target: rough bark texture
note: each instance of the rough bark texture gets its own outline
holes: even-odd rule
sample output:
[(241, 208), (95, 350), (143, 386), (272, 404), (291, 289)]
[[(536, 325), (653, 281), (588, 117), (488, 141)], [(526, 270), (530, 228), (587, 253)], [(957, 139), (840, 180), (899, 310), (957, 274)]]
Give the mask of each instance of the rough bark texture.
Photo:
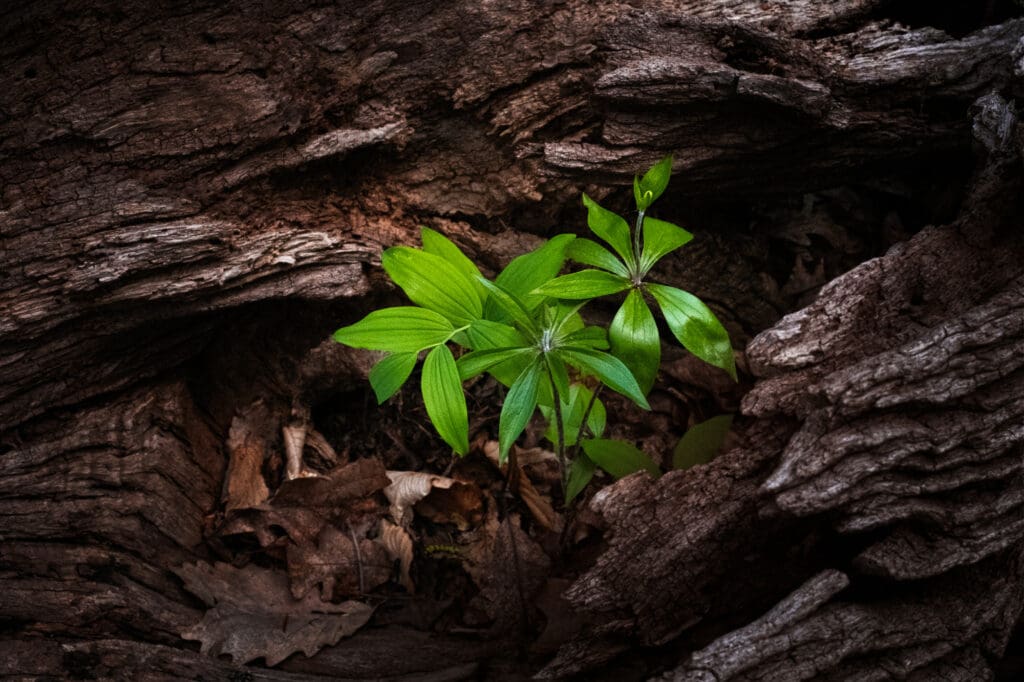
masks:
[[(23, 678), (224, 679), (500, 679), (523, 673), (700, 680), (986, 679), (993, 675), (1024, 605), (1024, 244), (1019, 226), (1024, 130), (1016, 117), (1024, 87), (1024, 21), (1011, 3), (951, 3), (948, 12), (901, 0), (628, 2), (241, 4), (235, 6), (33, 2), (0, 10), (0, 571), (0, 674)], [(208, 531), (213, 513), (264, 501), (258, 461), (286, 457), (281, 428), (307, 428), (317, 402), (366, 376), (361, 359), (323, 342), (331, 330), (393, 295), (376, 268), (381, 247), (414, 242), (420, 222), (442, 229), (492, 272), (542, 236), (581, 224), (580, 189), (624, 207), (632, 174), (671, 151), (677, 174), (660, 210), (701, 237), (665, 265), (663, 278), (707, 299), (729, 328), (746, 374), (738, 445), (708, 465), (653, 480), (635, 475), (603, 490), (589, 504), (604, 534), (597, 558), (564, 593), (583, 620), (553, 653), (514, 667), (515, 645), (388, 624), (363, 631), (307, 660), (297, 655), (278, 668), (244, 667), (202, 655), (179, 635), (203, 619), (204, 604), (186, 591), (175, 569), (214, 557)], [(683, 356), (666, 350), (666, 378), (675, 392), (728, 408), (739, 395)], [(501, 566), (527, 556), (518, 527), (506, 521)], [(254, 484), (241, 490), (224, 486), (227, 470), (248, 465)]]

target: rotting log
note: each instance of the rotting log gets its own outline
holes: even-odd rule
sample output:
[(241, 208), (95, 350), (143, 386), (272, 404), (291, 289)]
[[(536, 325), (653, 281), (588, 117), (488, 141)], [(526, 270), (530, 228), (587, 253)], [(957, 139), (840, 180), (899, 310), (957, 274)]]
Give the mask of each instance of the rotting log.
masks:
[[(1016, 115), (1024, 85), (1024, 21), (1011, 3), (956, 3), (952, 13), (901, 1), (690, 2), (426, 3), (177, 5), (37, 2), (0, 9), (0, 569), (0, 673), (25, 677), (221, 678), (246, 671), (255, 679), (508, 678), (517, 652), (489, 642), (389, 625), (357, 634), (307, 660), (297, 655), (280, 669), (241, 666), (203, 656), (179, 634), (202, 618), (203, 604), (186, 591), (173, 569), (210, 556), (209, 517), (222, 508), (233, 421), (260, 400), (268, 420), (258, 433), (269, 442), (332, 391), (362, 381), (362, 360), (321, 344), (331, 330), (393, 294), (375, 271), (381, 246), (415, 242), (418, 223), (441, 228), (492, 272), (543, 236), (583, 223), (575, 198), (582, 189), (623, 207), (631, 174), (667, 153), (675, 153), (676, 175), (662, 210), (700, 237), (666, 265), (664, 278), (707, 299), (729, 328), (747, 371), (738, 445), (708, 466), (651, 480), (634, 476), (604, 490), (590, 503), (604, 531), (601, 555), (565, 594), (587, 622), (550, 660), (530, 660), (525, 668), (552, 676), (630, 673), (678, 679), (874, 679), (891, 670), (918, 679), (983, 679), (996, 667), (1024, 601), (1021, 443), (1024, 250), (1019, 232), (1022, 129)], [(667, 380), (696, 402), (729, 408), (741, 395), (671, 352)]]

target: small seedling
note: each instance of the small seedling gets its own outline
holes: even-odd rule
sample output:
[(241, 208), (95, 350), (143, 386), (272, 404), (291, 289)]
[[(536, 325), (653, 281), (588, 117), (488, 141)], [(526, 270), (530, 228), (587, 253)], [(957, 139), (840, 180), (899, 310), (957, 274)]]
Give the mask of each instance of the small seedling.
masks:
[[(583, 194), (590, 230), (613, 249), (614, 254), (599, 243), (569, 234), (557, 235), (535, 250), (516, 258), (491, 282), (452, 241), (430, 228), (422, 228), (423, 249), (400, 246), (387, 249), (381, 258), (384, 269), (415, 305), (376, 310), (357, 323), (338, 330), (333, 339), (349, 346), (388, 352), (371, 370), (369, 380), (381, 404), (401, 388), (424, 352), (421, 389), (426, 410), (440, 437), (462, 456), (468, 452), (468, 418), (463, 382), (486, 372), (508, 388), (499, 419), (499, 449), (502, 462), (538, 409), (549, 422), (547, 437), (554, 445), (561, 468), (564, 497), (567, 504), (586, 487), (598, 466), (617, 478), (644, 469), (657, 476), (660, 469), (646, 454), (627, 443), (602, 438), (607, 414), (599, 395), (604, 386), (626, 397), (643, 409), (649, 409), (646, 397), (654, 383), (660, 363), (660, 335), (648, 299), (654, 299), (674, 337), (693, 354), (737, 378), (729, 336), (711, 310), (694, 295), (670, 286), (649, 282), (648, 275), (660, 259), (689, 242), (693, 235), (676, 225), (645, 216), (648, 209), (665, 191), (671, 171), (671, 156), (633, 180), (637, 214), (633, 230), (624, 219)], [(627, 292), (624, 300), (608, 329), (587, 324), (579, 312), (592, 299)], [(567, 259), (591, 267), (559, 277)], [(450, 346), (460, 349), (457, 359)]]

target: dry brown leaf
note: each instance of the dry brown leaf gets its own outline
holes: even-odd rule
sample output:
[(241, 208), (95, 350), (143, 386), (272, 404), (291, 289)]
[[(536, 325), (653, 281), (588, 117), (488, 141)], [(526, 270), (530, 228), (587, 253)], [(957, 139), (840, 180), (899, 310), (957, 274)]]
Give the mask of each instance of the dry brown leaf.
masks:
[(415, 594), (415, 586), (411, 578), (410, 570), (414, 552), (413, 541), (407, 531), (385, 519), (382, 519), (379, 541), (393, 561), (399, 561), (400, 577), (400, 582), (409, 594)]
[(229, 431), (227, 446), (229, 457), (223, 492), (223, 499), (228, 510), (250, 508), (263, 503), (269, 496), (269, 491), (262, 475), (262, 466), (267, 453), (268, 439), (266, 424), (270, 422), (269, 408), (258, 400), (233, 418)]
[(477, 525), (483, 520), (485, 509), (483, 492), (475, 483), (456, 480), (450, 488), (433, 488), (430, 493), (415, 505), (415, 512), (436, 523), (449, 523), (454, 525), (461, 531), (465, 531)]
[(327, 519), (342, 518), (353, 527), (367, 528), (375, 525), (383, 510), (376, 498), (376, 493), (384, 489), (390, 483), (380, 460), (366, 458), (358, 460), (330, 472), (326, 477), (300, 478), (283, 482), (271, 501), (274, 507), (303, 507), (318, 510)]
[(386, 474), (391, 483), (383, 490), (390, 503), (390, 513), (393, 519), (400, 525), (404, 525), (411, 520), (411, 515), (407, 521), (406, 516), (410, 513), (411, 507), (425, 497), (435, 488), (447, 489), (451, 487), (457, 482), (453, 479), (423, 472), (405, 471), (387, 471)]
[(241, 569), (222, 563), (212, 565), (201, 562), (182, 566), (174, 571), (183, 579), (186, 588), (210, 606), (201, 622), (181, 632), (182, 638), (201, 641), (201, 652), (214, 656), (227, 653), (238, 665), (263, 657), (268, 666), (274, 666), (298, 650), (311, 657), (323, 647), (336, 644), (341, 638), (352, 635), (368, 621), (374, 610), (369, 606), (353, 600), (338, 604), (323, 601), (317, 594), (311, 593), (301, 600), (294, 599), (289, 590), (287, 577), (281, 573), (251, 565)]
[(365, 593), (387, 582), (392, 573), (392, 562), (384, 548), (369, 539), (359, 539), (358, 552), (351, 536), (328, 524), (320, 532), (317, 543), (305, 543), (288, 546), (287, 561), (292, 595), (298, 599), (305, 597), (315, 586), (321, 585), (321, 599), (328, 600), (337, 597)]
[[(524, 468), (524, 464), (544, 464), (556, 458), (555, 454), (540, 448), (521, 449), (514, 445), (515, 453), (514, 459), (518, 467), (518, 475), (510, 479), (510, 487), (523, 501), (538, 524), (547, 530), (560, 531), (564, 522), (562, 516), (555, 511), (549, 497), (543, 496), (538, 492)], [(483, 445), (484, 454), (507, 475), (508, 463), (499, 466), (499, 446), (497, 441), (489, 441)]]
[(266, 548), (279, 543), (282, 539), (281, 530), (295, 543), (309, 543), (315, 540), (325, 522), (324, 516), (318, 511), (301, 507), (275, 507), (267, 504), (256, 507), (230, 512), (222, 525), (217, 529), (216, 534), (221, 537), (245, 534), (254, 534), (260, 546)]

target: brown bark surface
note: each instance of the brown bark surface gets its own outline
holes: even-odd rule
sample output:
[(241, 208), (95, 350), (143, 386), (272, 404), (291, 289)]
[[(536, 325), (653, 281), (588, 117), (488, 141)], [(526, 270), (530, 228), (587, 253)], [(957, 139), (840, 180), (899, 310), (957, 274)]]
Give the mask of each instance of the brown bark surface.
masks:
[[(22, 679), (518, 679), (534, 675), (588, 679), (754, 680), (1011, 679), (1019, 660), (1000, 663), (1024, 605), (1024, 245), (1020, 226), (1024, 129), (1017, 118), (1024, 87), (1024, 20), (1013, 2), (924, 4), (905, 0), (484, 3), (202, 4), (43, 2), (0, 8), (0, 620), (0, 674)], [(663, 264), (661, 280), (692, 291), (710, 304), (730, 330), (742, 373), (738, 388), (670, 346), (650, 413), (615, 428), (649, 448), (661, 448), (703, 417), (739, 409), (731, 447), (708, 465), (660, 477), (632, 476), (587, 496), (577, 518), (552, 520), (537, 490), (526, 505), (466, 484), (429, 493), (417, 513), (466, 539), (471, 552), (443, 560), (444, 537), (417, 536), (414, 583), (436, 593), (407, 601), (387, 562), (408, 563), (378, 543), (374, 529), (387, 512), (385, 467), (442, 471), (447, 455), (402, 409), (364, 406), (367, 358), (327, 341), (330, 331), (399, 296), (377, 267), (382, 247), (417, 243), (420, 223), (445, 232), (491, 274), (548, 235), (583, 227), (580, 190), (625, 210), (632, 175), (668, 153), (675, 154), (675, 175), (658, 214), (692, 229), (698, 239)], [(182, 635), (222, 617), (241, 633), (256, 626), (251, 598), (229, 593), (232, 571), (277, 592), (282, 632), (309, 648), (274, 667), (210, 656)], [(349, 598), (373, 605), (371, 623), (347, 638), (348, 626), (290, 609), (288, 598), (335, 612)], [(495, 401), (478, 385), (473, 428), (493, 429)], [(452, 474), (478, 480), (491, 465), (477, 452)], [(519, 474), (544, 489), (545, 462), (524, 460)], [(314, 570), (332, 551), (348, 555), (343, 570)], [(571, 523), (570, 550), (559, 556), (556, 525)], [(226, 616), (212, 605), (225, 601), (242, 605)]]

